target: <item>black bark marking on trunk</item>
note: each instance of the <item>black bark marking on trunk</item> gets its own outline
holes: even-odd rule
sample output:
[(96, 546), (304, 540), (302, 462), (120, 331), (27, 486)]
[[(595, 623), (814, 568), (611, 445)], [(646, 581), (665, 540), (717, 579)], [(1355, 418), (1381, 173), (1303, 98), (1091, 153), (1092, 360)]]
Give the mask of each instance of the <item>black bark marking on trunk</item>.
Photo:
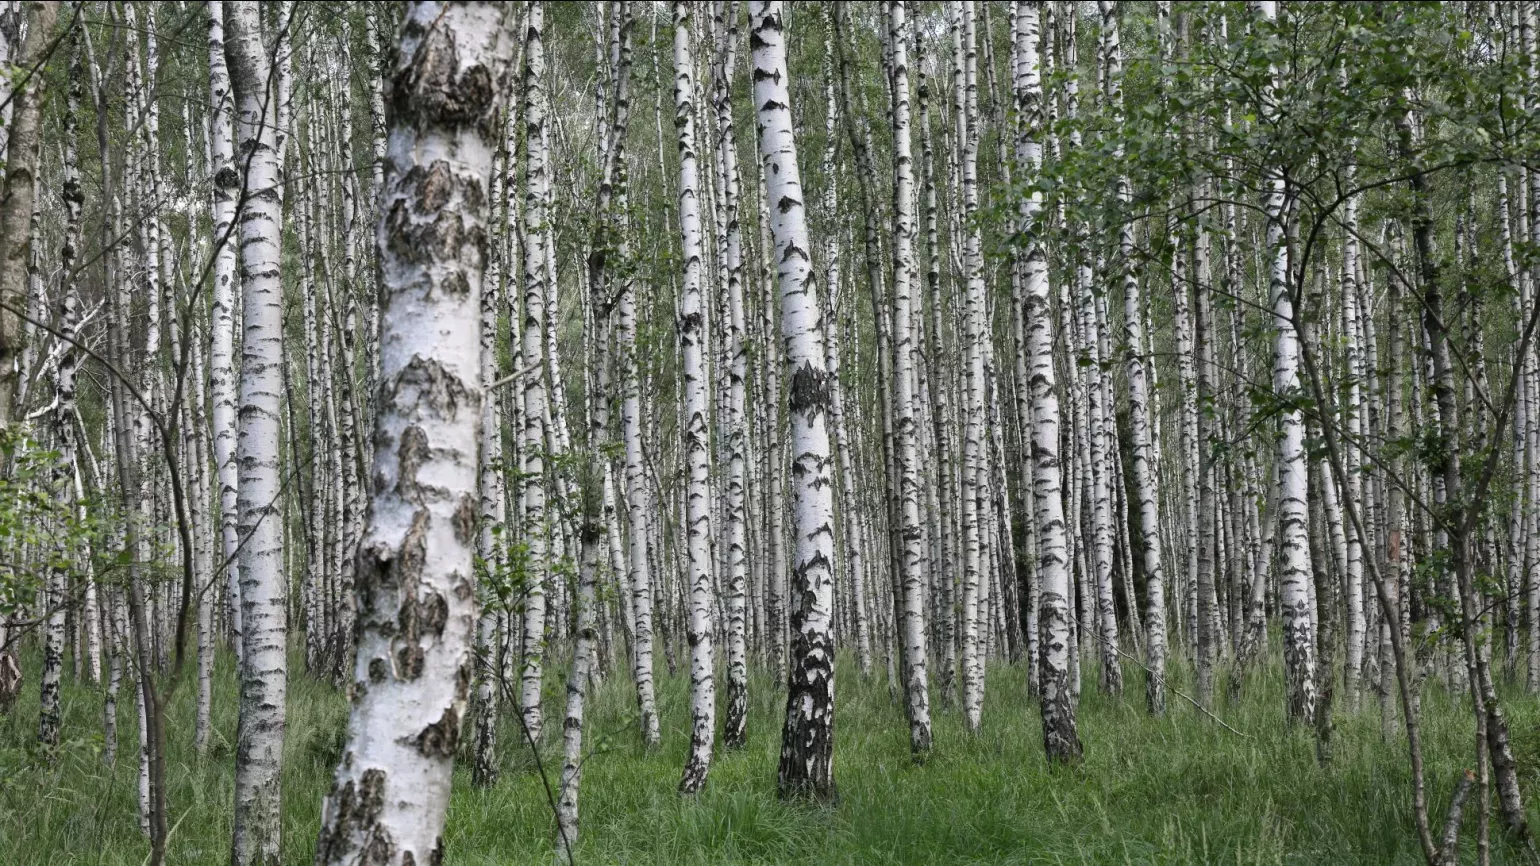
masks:
[[(409, 682), (421, 676), (424, 660), (423, 651), (418, 641), (425, 602), (429, 605), (426, 618), (431, 621), (436, 615), (437, 606), (429, 599), (419, 600), (416, 595), (426, 561), (426, 539), (430, 518), (426, 510), (418, 510), (400, 548), (384, 569), (374, 568), (375, 584), (361, 587), (369, 604), (364, 610), (371, 611), (388, 599), (373, 597), (374, 593), (384, 594), (393, 590), (388, 600), (396, 605), (395, 621), (374, 619), (372, 623), (382, 635), (398, 639), (403, 643), (396, 652), (396, 677)], [(431, 598), (443, 605), (443, 599), (435, 594)], [(441, 633), (443, 625), (441, 621), (437, 627)]]
[(811, 363), (805, 362), (802, 366), (796, 369), (791, 376), (788, 391), (788, 401), (790, 412), (810, 422), (818, 413), (826, 411), (832, 400), (828, 374), (826, 370), (814, 368)]
[[(393, 411), (409, 418), (425, 409), (434, 417), (449, 422), (454, 421), (462, 404), (479, 412), (479, 402), (461, 379), (436, 360), (415, 356), (401, 370), (390, 384), (382, 384), (382, 405), (395, 404)], [(420, 435), (421, 430), (413, 425), (407, 430), (417, 429)], [(410, 394), (411, 403), (399, 402), (408, 400)]]
[[(337, 862), (356, 850), (359, 854), (351, 861), (363, 864), (388, 864), (395, 851), (395, 845), (388, 832), (377, 824), (384, 802), (384, 790), (387, 780), (385, 772), (379, 769), (366, 770), (357, 784), (351, 780), (339, 787), (334, 784), (331, 794), (337, 817), (335, 822), (324, 822), (317, 845), (316, 862)], [(364, 839), (361, 845), (355, 844), (358, 838)]]
[[(453, 517), (453, 528), (456, 540), (462, 544), (469, 545), (475, 540), (475, 532), (477, 509), (475, 498), (468, 492), (463, 494)], [(458, 583), (455, 589), (457, 595), (461, 593), (462, 587)], [(470, 591), (469, 584), (464, 584), (464, 590)]]
[(458, 747), (460, 736), (460, 721), (458, 713), (452, 705), (446, 708), (438, 721), (429, 724), (417, 735), (414, 742), (417, 749), (424, 757), (448, 760), (453, 758)]
[(403, 39), (421, 38), (413, 63), (397, 71), (391, 82), (392, 111), (398, 118), (414, 118), (420, 127), (455, 127), (475, 123), (485, 138), (493, 138), (498, 134), (492, 109), (498, 96), (495, 76), (484, 64), (475, 64), (461, 71), (455, 33), (446, 28), (435, 27), (424, 31), (421, 22), (409, 19), (403, 31)]

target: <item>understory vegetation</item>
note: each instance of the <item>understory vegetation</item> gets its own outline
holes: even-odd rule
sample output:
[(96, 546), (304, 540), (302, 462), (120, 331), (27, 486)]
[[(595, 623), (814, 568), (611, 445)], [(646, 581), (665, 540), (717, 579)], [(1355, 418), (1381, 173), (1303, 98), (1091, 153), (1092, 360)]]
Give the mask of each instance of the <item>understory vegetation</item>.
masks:
[[(774, 785), (780, 705), (751, 704), (749, 745), (724, 755), (702, 794), (680, 799), (673, 787), (689, 741), (689, 677), (658, 672), (661, 747), (648, 753), (636, 740), (634, 696), (624, 675), (611, 674), (593, 693), (582, 840), (572, 853), (579, 864), (638, 863), (1415, 863), (1422, 857), (1410, 833), (1409, 777), (1402, 740), (1383, 742), (1375, 712), (1344, 716), (1335, 731), (1333, 763), (1320, 766), (1312, 730), (1284, 723), (1282, 665), (1270, 662), (1253, 677), (1242, 703), (1217, 709), (1223, 725), (1207, 720), (1179, 697), (1165, 718), (1150, 717), (1134, 691), (1120, 700), (1087, 689), (1079, 709), (1087, 744), (1083, 765), (1056, 768), (1041, 761), (1040, 720), (1020, 663), (990, 667), (984, 730), (972, 735), (956, 710), (937, 712), (934, 755), (921, 766), (911, 760), (901, 709), (882, 676), (861, 680), (851, 659), (841, 655), (837, 673), (841, 711), (836, 728), (837, 806), (779, 800)], [(30, 724), (37, 697), (24, 693), (16, 711), (0, 720), (0, 862), (19, 866), (128, 865), (143, 861), (143, 842), (135, 820), (137, 763), (129, 751), (111, 769), (100, 766), (100, 693), (68, 681), (63, 695), (66, 729), (79, 732), (52, 767), (40, 760)], [(447, 866), (567, 862), (557, 848), (546, 782), (554, 789), (561, 758), (556, 740), (542, 743), (543, 778), (516, 726), (504, 726), (499, 754), (506, 756), (500, 782), (490, 790), (471, 787), (469, 761), (459, 761), (446, 829)], [(166, 855), (170, 863), (220, 863), (227, 859), (232, 820), (236, 699), (233, 658), (222, 652), (217, 665), (213, 747), (201, 761), (193, 745), (194, 691), (182, 688), (167, 708), (170, 795), (180, 808)], [(320, 804), (341, 751), (348, 703), (331, 685), (302, 676), (291, 679), (283, 797), (283, 863), (309, 863), (313, 855)], [(1453, 706), (1442, 689), (1428, 689), (1422, 702), (1429, 775), (1445, 792), (1430, 805), (1440, 815), (1469, 750), (1468, 710)], [(1514, 700), (1512, 718), (1522, 767), (1540, 766), (1540, 719), (1533, 702)], [(1519, 851), (1496, 837), (1493, 862), (1521, 862)], [(1192, 686), (1189, 666), (1172, 670), (1175, 690)], [(773, 695), (775, 683), (756, 673), (752, 693)], [(133, 706), (123, 705), (119, 724), (132, 731)], [(34, 676), (40, 659), (28, 656), (25, 675)]]

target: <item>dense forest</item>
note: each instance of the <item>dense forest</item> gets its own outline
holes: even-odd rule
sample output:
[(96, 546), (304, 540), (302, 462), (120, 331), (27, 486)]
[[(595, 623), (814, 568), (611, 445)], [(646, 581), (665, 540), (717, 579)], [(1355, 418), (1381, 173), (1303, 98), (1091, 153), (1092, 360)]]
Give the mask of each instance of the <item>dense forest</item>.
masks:
[(1540, 720), (1540, 3), (1526, 2), (980, 2), (331, 2), (0, 1), (0, 859), (8, 863), (1007, 862), (1539, 862)]

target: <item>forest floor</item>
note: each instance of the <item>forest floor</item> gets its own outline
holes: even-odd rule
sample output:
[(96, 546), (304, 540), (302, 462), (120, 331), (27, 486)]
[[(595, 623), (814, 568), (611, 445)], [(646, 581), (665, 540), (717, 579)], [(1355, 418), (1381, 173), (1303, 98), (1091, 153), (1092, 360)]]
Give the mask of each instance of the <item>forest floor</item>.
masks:
[[(1143, 676), (1133, 672), (1122, 700), (1099, 694), (1090, 671), (1079, 717), (1086, 758), (1082, 766), (1050, 771), (1043, 758), (1039, 716), (1020, 665), (997, 665), (989, 673), (981, 735), (969, 735), (958, 711), (937, 708), (934, 755), (921, 767), (910, 761), (906, 725), (880, 671), (864, 682), (846, 657), (838, 671), (836, 772), (841, 801), (832, 808), (779, 802), (774, 790), (783, 694), (767, 676), (753, 679), (749, 747), (717, 755), (706, 792), (691, 800), (674, 793), (688, 740), (688, 678), (668, 675), (659, 656), (663, 746), (646, 754), (637, 743), (633, 690), (623, 673), (609, 676), (591, 702), (577, 863), (1415, 863), (1421, 860), (1412, 826), (1405, 738), (1382, 743), (1377, 696), (1370, 694), (1358, 715), (1339, 710), (1332, 764), (1320, 767), (1311, 731), (1284, 725), (1281, 673), (1276, 664), (1255, 674), (1245, 701), (1219, 710), (1232, 731), (1205, 719), (1178, 697), (1165, 719), (1152, 719), (1143, 708)], [(141, 864), (147, 850), (136, 820), (137, 730), (133, 694), (125, 687), (119, 707), (120, 748), (115, 768), (101, 766), (101, 693), (64, 679), (65, 743), (52, 767), (35, 751), (38, 658), (25, 657), (27, 691), (8, 716), (0, 718), (0, 864)], [(193, 747), (195, 681), (190, 672), (168, 708), (172, 864), (226, 864), (231, 831), (237, 698), (231, 657), (218, 665), (214, 746), (201, 760)], [(534, 760), (505, 723), (502, 781), (490, 790), (475, 790), (461, 761), (446, 831), (447, 864), (554, 863), (554, 819)], [(284, 864), (308, 864), (346, 721), (347, 700), (330, 686), (296, 673), (290, 680), (283, 802)], [(1422, 699), (1432, 807), (1437, 827), (1472, 746), (1470, 716), (1435, 684)], [(1510, 688), (1507, 702), (1534, 826), (1540, 794), (1540, 704)], [(541, 761), (553, 785), (560, 769), (561, 675), (547, 677), (548, 738)], [(1519, 856), (1494, 827), (1493, 862), (1516, 862)], [(1475, 794), (1462, 840), (1474, 862)]]

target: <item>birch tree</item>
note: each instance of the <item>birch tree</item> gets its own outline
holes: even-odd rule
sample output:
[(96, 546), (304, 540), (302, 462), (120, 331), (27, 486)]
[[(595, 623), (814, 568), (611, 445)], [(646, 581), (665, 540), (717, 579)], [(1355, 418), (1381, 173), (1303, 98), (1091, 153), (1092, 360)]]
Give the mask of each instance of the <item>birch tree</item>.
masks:
[(18, 52), (13, 70), (20, 80), (9, 83), (10, 92), (5, 95), (11, 112), (7, 130), (3, 184), (0, 188), (0, 429), (8, 427), (22, 372), (16, 364), (21, 354), (22, 312), (25, 302), (39, 157), (40, 105), (44, 83), (35, 70), (41, 67), (57, 17), (57, 3), (32, 1), (27, 4), (27, 35)]
[[(624, 446), (624, 474), (628, 537), (627, 573), (634, 624), (632, 673), (636, 688), (643, 742), (646, 747), (655, 747), (660, 739), (653, 673), (654, 628), (652, 575), (649, 546), (653, 526), (649, 518), (649, 501), (642, 440), (643, 423), (640, 374), (637, 353), (637, 314), (636, 281), (628, 272), (621, 276), (617, 303), (617, 325), (618, 359), (621, 393), (621, 427)], [(617, 199), (623, 220), (627, 198), (627, 167), (623, 160), (617, 163)], [(623, 258), (631, 252), (623, 230), (619, 247)]]
[(747, 466), (747, 323), (745, 310), (736, 133), (732, 114), (732, 83), (736, 64), (738, 33), (737, 4), (719, 2), (714, 10), (722, 36), (722, 50), (714, 78), (713, 103), (717, 120), (717, 145), (721, 166), (725, 242), (723, 267), (728, 309), (728, 396), (726, 416), (728, 459), (725, 506), (727, 526), (727, 651), (728, 694), (723, 740), (730, 749), (747, 744), (748, 666), (746, 634), (748, 554), (746, 498)]
[[(75, 504), (74, 465), (76, 458), (75, 423), (78, 350), (72, 341), (78, 339), (80, 324), (80, 300), (72, 271), (80, 246), (83, 197), (79, 180), (77, 114), (83, 82), (80, 75), (73, 76), (68, 89), (64, 136), (64, 202), (69, 214), (64, 241), (61, 247), (61, 272), (64, 276), (56, 316), (61, 332), (57, 359), (53, 360), (54, 408), (50, 422), (59, 453), (49, 479), (54, 492), (68, 508)], [(39, 684), (39, 743), (51, 750), (60, 743), (61, 703), (60, 686), (62, 675), (69, 575), (63, 566), (76, 552), (67, 548), (71, 541), (67, 536), (59, 541), (54, 564), (45, 578), (44, 607), (48, 614), (44, 630), (44, 659)], [(81, 73), (79, 35), (71, 33), (72, 72)]]
[(215, 245), (213, 268), (213, 307), (210, 324), (210, 366), (214, 455), (219, 488), (223, 564), (225, 569), (229, 627), (237, 658), (241, 656), (241, 611), (239, 587), (238, 493), (238, 471), (235, 458), (237, 440), (234, 367), (235, 310), (238, 239), (233, 230), (240, 179), (235, 162), (233, 131), (234, 105), (225, 55), (223, 0), (208, 0), (210, 89), (209, 146), (213, 184), (211, 210)]
[(789, 686), (777, 786), (782, 796), (807, 796), (825, 800), (833, 798), (834, 648), (832, 629), (834, 570), (834, 513), (829, 440), (826, 428), (828, 393), (824, 330), (812, 264), (804, 197), (791, 121), (790, 87), (782, 4), (776, 0), (751, 0), (750, 13), (754, 101), (758, 119), (759, 145), (768, 202), (773, 203), (770, 226), (780, 293), (785, 366), (790, 376), (788, 411), (793, 459), (793, 535), (795, 542), (791, 572), (796, 581), (797, 606), (792, 612)]
[(895, 486), (899, 499), (901, 551), (902, 623), (903, 677), (912, 753), (920, 757), (930, 750), (932, 742), (925, 641), (924, 576), (921, 571), (923, 535), (920, 510), (921, 489), (915, 401), (917, 377), (914, 361), (916, 350), (912, 336), (911, 276), (918, 272), (914, 261), (915, 205), (908, 74), (909, 26), (905, 2), (892, 0), (885, 5), (892, 57), (894, 155), (895, 169), (893, 266), (893, 337), (895, 393), (894, 422), (899, 477)]
[(525, 208), (524, 290), (525, 298), (522, 338), (524, 425), (521, 442), (524, 465), (523, 503), (528, 554), (523, 621), (520, 711), (526, 736), (537, 743), (542, 733), (543, 658), (546, 633), (546, 561), (547, 527), (545, 473), (547, 399), (544, 381), (546, 296), (547, 192), (549, 180), (546, 147), (546, 96), (544, 88), (545, 60), (543, 38), (544, 2), (536, 0), (527, 7), (524, 41), (523, 93), (525, 114), (526, 156), (524, 171)]
[(963, 685), (963, 707), (970, 729), (977, 731), (981, 725), (984, 675), (981, 641), (981, 622), (988, 610), (981, 614), (981, 582), (989, 579), (983, 565), (984, 519), (980, 513), (980, 488), (985, 479), (984, 452), (985, 372), (983, 344), (986, 337), (982, 239), (977, 219), (980, 204), (977, 173), (979, 138), (976, 29), (973, 0), (953, 0), (961, 26), (962, 89), (956, 106), (958, 137), (961, 143), (961, 178), (964, 231), (962, 262), (966, 283), (964, 352), (966, 390), (964, 410), (962, 508), (964, 555), (961, 657)]
[(376, 244), (381, 276), (380, 388), (375, 420), (374, 498), (357, 568), (359, 641), (346, 746), (323, 809), (316, 863), (432, 863), (444, 857), (442, 836), (454, 758), (469, 694), (473, 664), (475, 523), (483, 392), (479, 338), (490, 220), (489, 185), (500, 126), (494, 120), (514, 46), (503, 8), (493, 3), (410, 3), (393, 72), (392, 119)]
[[(1314, 631), (1309, 609), (1308, 588), (1311, 581), (1308, 536), (1307, 478), (1304, 448), (1304, 420), (1298, 406), (1285, 406), (1280, 416), (1281, 433), (1277, 446), (1279, 551), (1281, 558), (1280, 592), (1284, 623), (1284, 644), (1288, 675), (1288, 706), (1290, 718), (1309, 721), (1315, 717), (1315, 666)], [(1277, 168), (1268, 169), (1268, 187), (1264, 202), (1267, 218), (1267, 249), (1270, 256), (1269, 296), (1273, 317), (1273, 391), (1286, 396), (1300, 388), (1298, 336), (1294, 329), (1294, 310), (1289, 283), (1289, 264), (1285, 220), (1286, 179)], [(1277, 8), (1273, 0), (1253, 0), (1253, 10), (1260, 20), (1270, 24), (1276, 20)], [(1264, 102), (1271, 103), (1278, 86), (1279, 72), (1274, 68), (1265, 87)]]
[(588, 686), (592, 670), (596, 639), (595, 587), (601, 528), (589, 517), (580, 530), (580, 560), (577, 593), (574, 603), (577, 623), (571, 668), (567, 684), (567, 702), (563, 727), (563, 758), (557, 807), (558, 829), (557, 845), (565, 851), (570, 863), (573, 849), (578, 840), (579, 817), (578, 804), (584, 759), (583, 749), (584, 717)]
[[(1126, 330), (1126, 360), (1136, 492), (1139, 510), (1141, 562), (1146, 580), (1147, 701), (1151, 714), (1162, 715), (1165, 709), (1166, 623), (1159, 501), (1160, 497), (1155, 475), (1156, 453), (1152, 440), (1151, 387), (1144, 354), (1145, 340), (1144, 306), (1141, 301), (1139, 274), (1134, 271), (1135, 240), (1132, 222), (1124, 220), (1120, 225), (1118, 243), (1124, 295)], [(1122, 52), (1115, 6), (1110, 0), (1101, 0), (1108, 66), (1107, 87), (1115, 115), (1122, 114)], [(1126, 208), (1131, 204), (1132, 190), (1126, 175), (1118, 177), (1117, 194), (1120, 205)], [(1132, 574), (1124, 574), (1125, 584), (1132, 584)]]
[(236, 461), (239, 468), (237, 507), (241, 543), (239, 555), (242, 634), (240, 722), (237, 737), (236, 808), (232, 863), (263, 864), (276, 861), (280, 847), (280, 778), (284, 737), (287, 671), (284, 572), (278, 510), (282, 487), (277, 455), (280, 429), (283, 288), (280, 276), (282, 205), (278, 195), (283, 176), (276, 137), (277, 107), (269, 92), (270, 58), (263, 44), (257, 2), (226, 2), (224, 11), (228, 32), (226, 47), (237, 113), (241, 149), (247, 155), (241, 180), (243, 205), (239, 217), (242, 299), (242, 352)]
[[(506, 529), (501, 467), (497, 465), (502, 459), (502, 424), (501, 401), (494, 385), (499, 377), (496, 337), (498, 321), (497, 260), (495, 216), (488, 216), (489, 235), (480, 304), (479, 374), (482, 391), (482, 409), (478, 472), (478, 517), (477, 554), (482, 564), (481, 574), (491, 577), (499, 574), (502, 566), (502, 530)], [(498, 778), (497, 729), (501, 675), (496, 644), (500, 615), (494, 602), (499, 588), (495, 586), (478, 587), (482, 610), (478, 619), (475, 649), (478, 654), (473, 779), (479, 786), (492, 786)], [(489, 180), (492, 202), (496, 203), (500, 190), (495, 171), (507, 165), (496, 165)]]
[(686, 478), (684, 528), (687, 540), (689, 610), (688, 637), (690, 646), (691, 742), (679, 788), (682, 794), (698, 793), (705, 785), (711, 764), (715, 733), (715, 696), (713, 637), (713, 593), (709, 491), (708, 396), (709, 382), (705, 356), (705, 314), (702, 282), (704, 269), (699, 176), (695, 131), (696, 103), (690, 5), (682, 2), (673, 3), (673, 43), (675, 119), (680, 159), (678, 198), (683, 268), (678, 326), (683, 365), (683, 448)]
[[(1032, 429), (1031, 440), (1034, 516), (1040, 574), (1039, 619), (1041, 634), (1041, 710), (1046, 754), (1051, 763), (1076, 762), (1082, 754), (1076, 726), (1076, 708), (1071, 696), (1069, 660), (1073, 598), (1059, 459), (1060, 415), (1052, 347), (1055, 337), (1050, 309), (1048, 262), (1041, 238), (1043, 213), (1042, 193), (1031, 186), (1019, 200), (1017, 215), (1026, 247), (1019, 252), (1023, 276)], [(1014, 5), (1013, 38), (1018, 58), (1013, 81), (1017, 111), (1023, 120), (1016, 144), (1016, 158), (1024, 170), (1040, 166), (1043, 97), (1037, 45), (1042, 4), (1039, 0), (1018, 0)]]

